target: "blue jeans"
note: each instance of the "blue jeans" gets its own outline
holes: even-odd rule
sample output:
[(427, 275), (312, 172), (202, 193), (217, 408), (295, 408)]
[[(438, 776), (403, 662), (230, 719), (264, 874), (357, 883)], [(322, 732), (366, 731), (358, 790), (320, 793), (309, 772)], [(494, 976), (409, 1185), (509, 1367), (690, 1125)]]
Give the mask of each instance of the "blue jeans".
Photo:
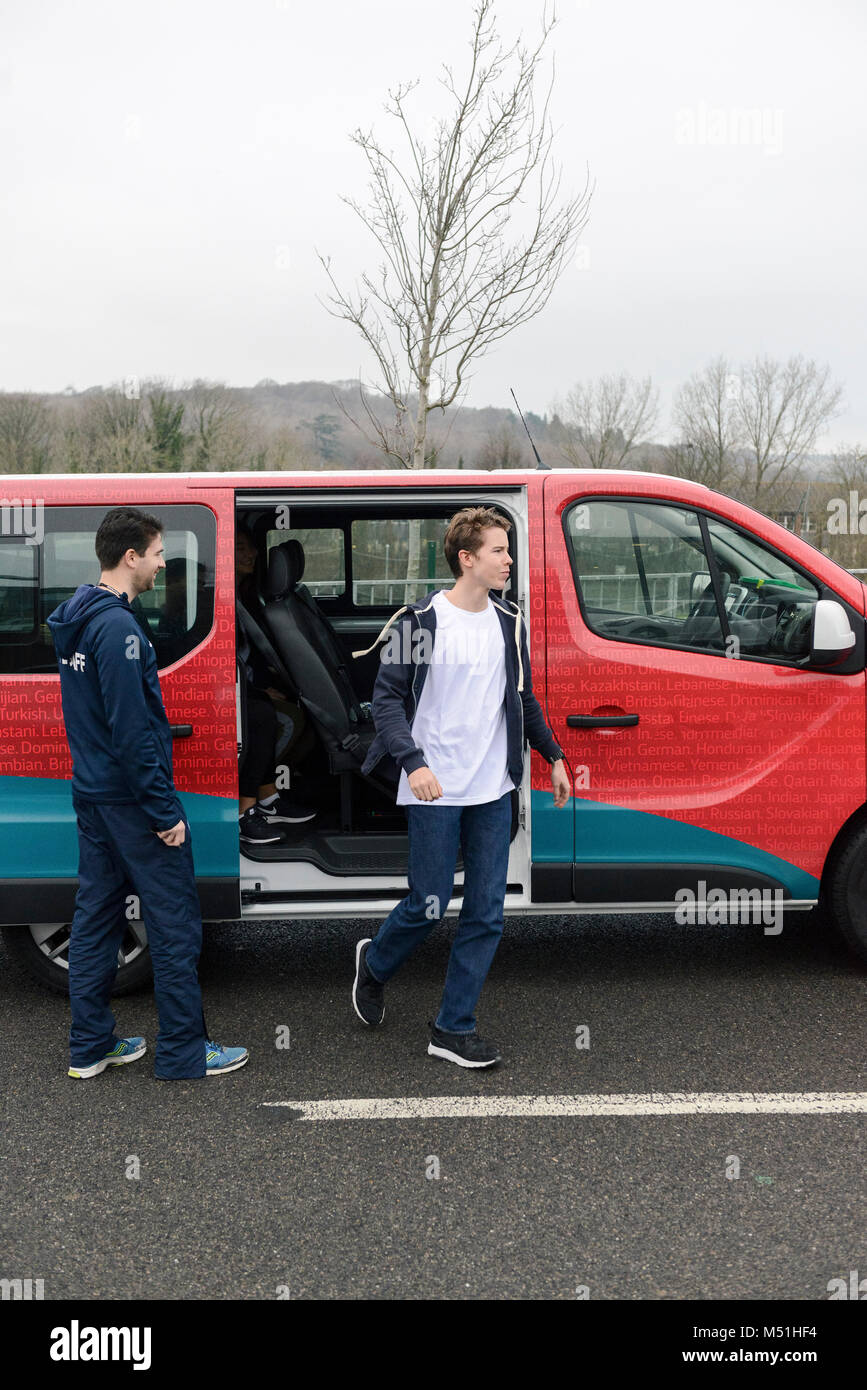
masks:
[(406, 806), (409, 836), (409, 894), (389, 913), (367, 951), (366, 964), (378, 982), (387, 982), (443, 916), (452, 894), (458, 849), (464, 862), (464, 888), (457, 933), (450, 955), (442, 1001), (435, 1026), (446, 1033), (465, 1034), (476, 1030), (474, 1010), (502, 935), (511, 823), (511, 792), (494, 801), (470, 806), (440, 806), (436, 803)]
[(183, 846), (166, 846), (149, 827), (147, 817), (137, 804), (99, 805), (73, 798), (79, 838), (79, 883), (69, 945), (69, 987), (71, 1011), (70, 1064), (85, 1066), (100, 1060), (118, 1042), (110, 1000), (118, 965), (118, 950), (125, 934), (127, 897), (137, 895), (152, 957), (159, 1030), (155, 1052), (155, 1076), (170, 1079), (204, 1077), (206, 1029), (197, 972), (202, 932), (189, 825), (178, 801), (178, 818), (185, 820), (186, 836)]

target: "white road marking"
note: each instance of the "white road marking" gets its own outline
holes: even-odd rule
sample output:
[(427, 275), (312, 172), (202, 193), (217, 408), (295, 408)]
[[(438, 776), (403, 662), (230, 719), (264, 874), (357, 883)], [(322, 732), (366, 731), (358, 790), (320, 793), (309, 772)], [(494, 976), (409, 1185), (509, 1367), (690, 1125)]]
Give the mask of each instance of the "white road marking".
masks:
[(410, 1120), (414, 1119), (573, 1116), (578, 1117), (617, 1116), (749, 1114), (867, 1114), (867, 1092), (806, 1092), (802, 1093), (660, 1093), (632, 1094), (414, 1097), (271, 1101), (262, 1105), (298, 1109), (300, 1119), (310, 1121), (343, 1120)]

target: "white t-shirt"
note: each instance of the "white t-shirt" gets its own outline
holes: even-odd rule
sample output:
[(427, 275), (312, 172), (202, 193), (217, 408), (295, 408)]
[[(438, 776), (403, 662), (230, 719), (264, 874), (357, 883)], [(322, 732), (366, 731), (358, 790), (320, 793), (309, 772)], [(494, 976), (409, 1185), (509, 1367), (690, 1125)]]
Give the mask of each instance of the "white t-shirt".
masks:
[(414, 740), (443, 789), (443, 796), (430, 802), (417, 799), (410, 788), (406, 771), (401, 772), (396, 805), (461, 805), (480, 804), (496, 800), (515, 787), (507, 771), (507, 735), (505, 701), (505, 645), (499, 617), (490, 599), (479, 613), (458, 608), (441, 590), (433, 599), (437, 622), (430, 664), (411, 728)]

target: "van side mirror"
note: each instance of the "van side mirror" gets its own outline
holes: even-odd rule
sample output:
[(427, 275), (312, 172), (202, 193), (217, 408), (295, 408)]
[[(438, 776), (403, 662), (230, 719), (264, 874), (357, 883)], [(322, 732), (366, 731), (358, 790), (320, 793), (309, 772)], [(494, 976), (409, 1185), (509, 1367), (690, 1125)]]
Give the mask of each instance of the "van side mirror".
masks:
[(813, 666), (821, 666), (828, 665), (844, 657), (856, 644), (856, 636), (849, 624), (849, 619), (842, 605), (834, 600), (821, 599), (816, 602), (813, 612), (810, 655), (808, 665)]

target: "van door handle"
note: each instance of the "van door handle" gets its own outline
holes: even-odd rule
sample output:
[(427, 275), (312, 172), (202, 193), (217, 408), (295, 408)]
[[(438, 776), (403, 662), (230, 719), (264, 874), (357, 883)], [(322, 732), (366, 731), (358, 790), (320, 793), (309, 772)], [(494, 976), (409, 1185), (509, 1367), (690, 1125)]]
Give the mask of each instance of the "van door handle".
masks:
[(637, 725), (639, 721), (638, 713), (615, 716), (571, 715), (567, 717), (566, 724), (572, 728), (614, 728), (629, 727)]
[(171, 724), (170, 729), (171, 735), (173, 739), (178, 738), (187, 738), (193, 735), (193, 726), (190, 724)]

